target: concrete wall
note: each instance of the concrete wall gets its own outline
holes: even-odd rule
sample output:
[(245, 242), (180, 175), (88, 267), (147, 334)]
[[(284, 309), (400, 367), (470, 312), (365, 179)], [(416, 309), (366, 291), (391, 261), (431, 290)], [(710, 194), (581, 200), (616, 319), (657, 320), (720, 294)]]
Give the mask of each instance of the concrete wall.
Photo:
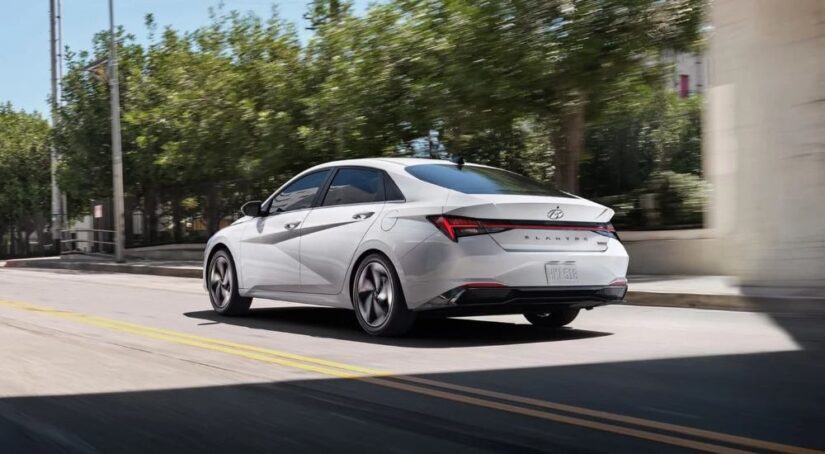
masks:
[(131, 248), (125, 250), (126, 257), (151, 260), (192, 261), (202, 261), (204, 250), (206, 245), (202, 243), (193, 243), (191, 244), (176, 244)]
[(722, 259), (726, 253), (726, 242), (711, 231), (699, 229), (689, 230), (634, 232), (619, 232), (623, 243), (630, 257), (629, 274), (700, 275), (729, 275), (732, 271), (726, 267), (726, 261)]
[(708, 57), (703, 53), (674, 53), (666, 56), (673, 66), (673, 71), (668, 82), (668, 88), (678, 93), (680, 89), (680, 75), (687, 75), (689, 82), (688, 86), (689, 94), (704, 93), (706, 90), (709, 77)]
[(733, 271), (744, 284), (783, 286), (825, 286), (825, 0), (772, 1), (768, 0), (718, 0), (712, 3), (711, 20), (714, 29), (709, 51), (711, 84), (705, 130), (705, 173), (714, 188), (708, 219), (710, 228), (735, 249), (735, 253), (724, 255), (725, 268)]

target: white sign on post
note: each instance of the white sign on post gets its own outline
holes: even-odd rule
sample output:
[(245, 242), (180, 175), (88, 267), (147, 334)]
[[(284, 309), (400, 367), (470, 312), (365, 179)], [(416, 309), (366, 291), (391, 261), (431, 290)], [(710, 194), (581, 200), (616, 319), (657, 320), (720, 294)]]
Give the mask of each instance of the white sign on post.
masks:
[(103, 205), (95, 205), (94, 208), (94, 218), (99, 219), (99, 218), (103, 218)]

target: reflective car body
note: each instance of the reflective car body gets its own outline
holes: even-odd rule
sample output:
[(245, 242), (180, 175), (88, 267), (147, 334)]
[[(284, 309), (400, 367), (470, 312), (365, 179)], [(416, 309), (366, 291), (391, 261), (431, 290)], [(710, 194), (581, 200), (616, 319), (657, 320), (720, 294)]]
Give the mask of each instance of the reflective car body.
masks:
[(353, 274), (361, 258), (377, 252), (389, 259), (398, 275), (408, 310), (447, 314), (518, 313), (555, 305), (587, 308), (621, 300), (626, 292), (627, 253), (609, 222), (614, 213), (611, 209), (581, 198), (541, 186), (529, 179), (504, 170), (471, 164), (459, 165), (449, 161), (394, 158), (378, 158), (332, 162), (308, 169), (287, 182), (262, 204), (260, 216), (246, 216), (212, 236), (205, 249), (205, 270), (215, 249), (227, 249), (235, 263), (240, 296), (352, 308)]

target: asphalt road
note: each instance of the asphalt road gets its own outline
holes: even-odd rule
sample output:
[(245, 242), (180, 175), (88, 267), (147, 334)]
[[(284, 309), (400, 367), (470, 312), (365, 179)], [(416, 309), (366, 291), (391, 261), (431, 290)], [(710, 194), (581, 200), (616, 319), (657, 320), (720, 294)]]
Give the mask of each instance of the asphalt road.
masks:
[(651, 307), (613, 306), (582, 313), (571, 329), (556, 331), (529, 326), (519, 315), (424, 321), (407, 338), (375, 339), (361, 333), (351, 313), (332, 309), (256, 301), (248, 317), (224, 318), (214, 315), (198, 280), (147, 276), (0, 269), (0, 452), (320, 452), (637, 452), (642, 451), (803, 452), (803, 448), (825, 450), (825, 319), (820, 315), (793, 313), (766, 314)]

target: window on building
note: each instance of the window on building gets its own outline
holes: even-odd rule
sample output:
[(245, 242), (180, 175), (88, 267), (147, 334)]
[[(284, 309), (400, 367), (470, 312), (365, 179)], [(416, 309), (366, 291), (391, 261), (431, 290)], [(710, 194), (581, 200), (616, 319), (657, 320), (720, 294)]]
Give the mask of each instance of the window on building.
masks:
[(689, 93), (689, 75), (683, 74), (679, 76), (679, 96), (685, 98), (683, 97), (688, 97)]

